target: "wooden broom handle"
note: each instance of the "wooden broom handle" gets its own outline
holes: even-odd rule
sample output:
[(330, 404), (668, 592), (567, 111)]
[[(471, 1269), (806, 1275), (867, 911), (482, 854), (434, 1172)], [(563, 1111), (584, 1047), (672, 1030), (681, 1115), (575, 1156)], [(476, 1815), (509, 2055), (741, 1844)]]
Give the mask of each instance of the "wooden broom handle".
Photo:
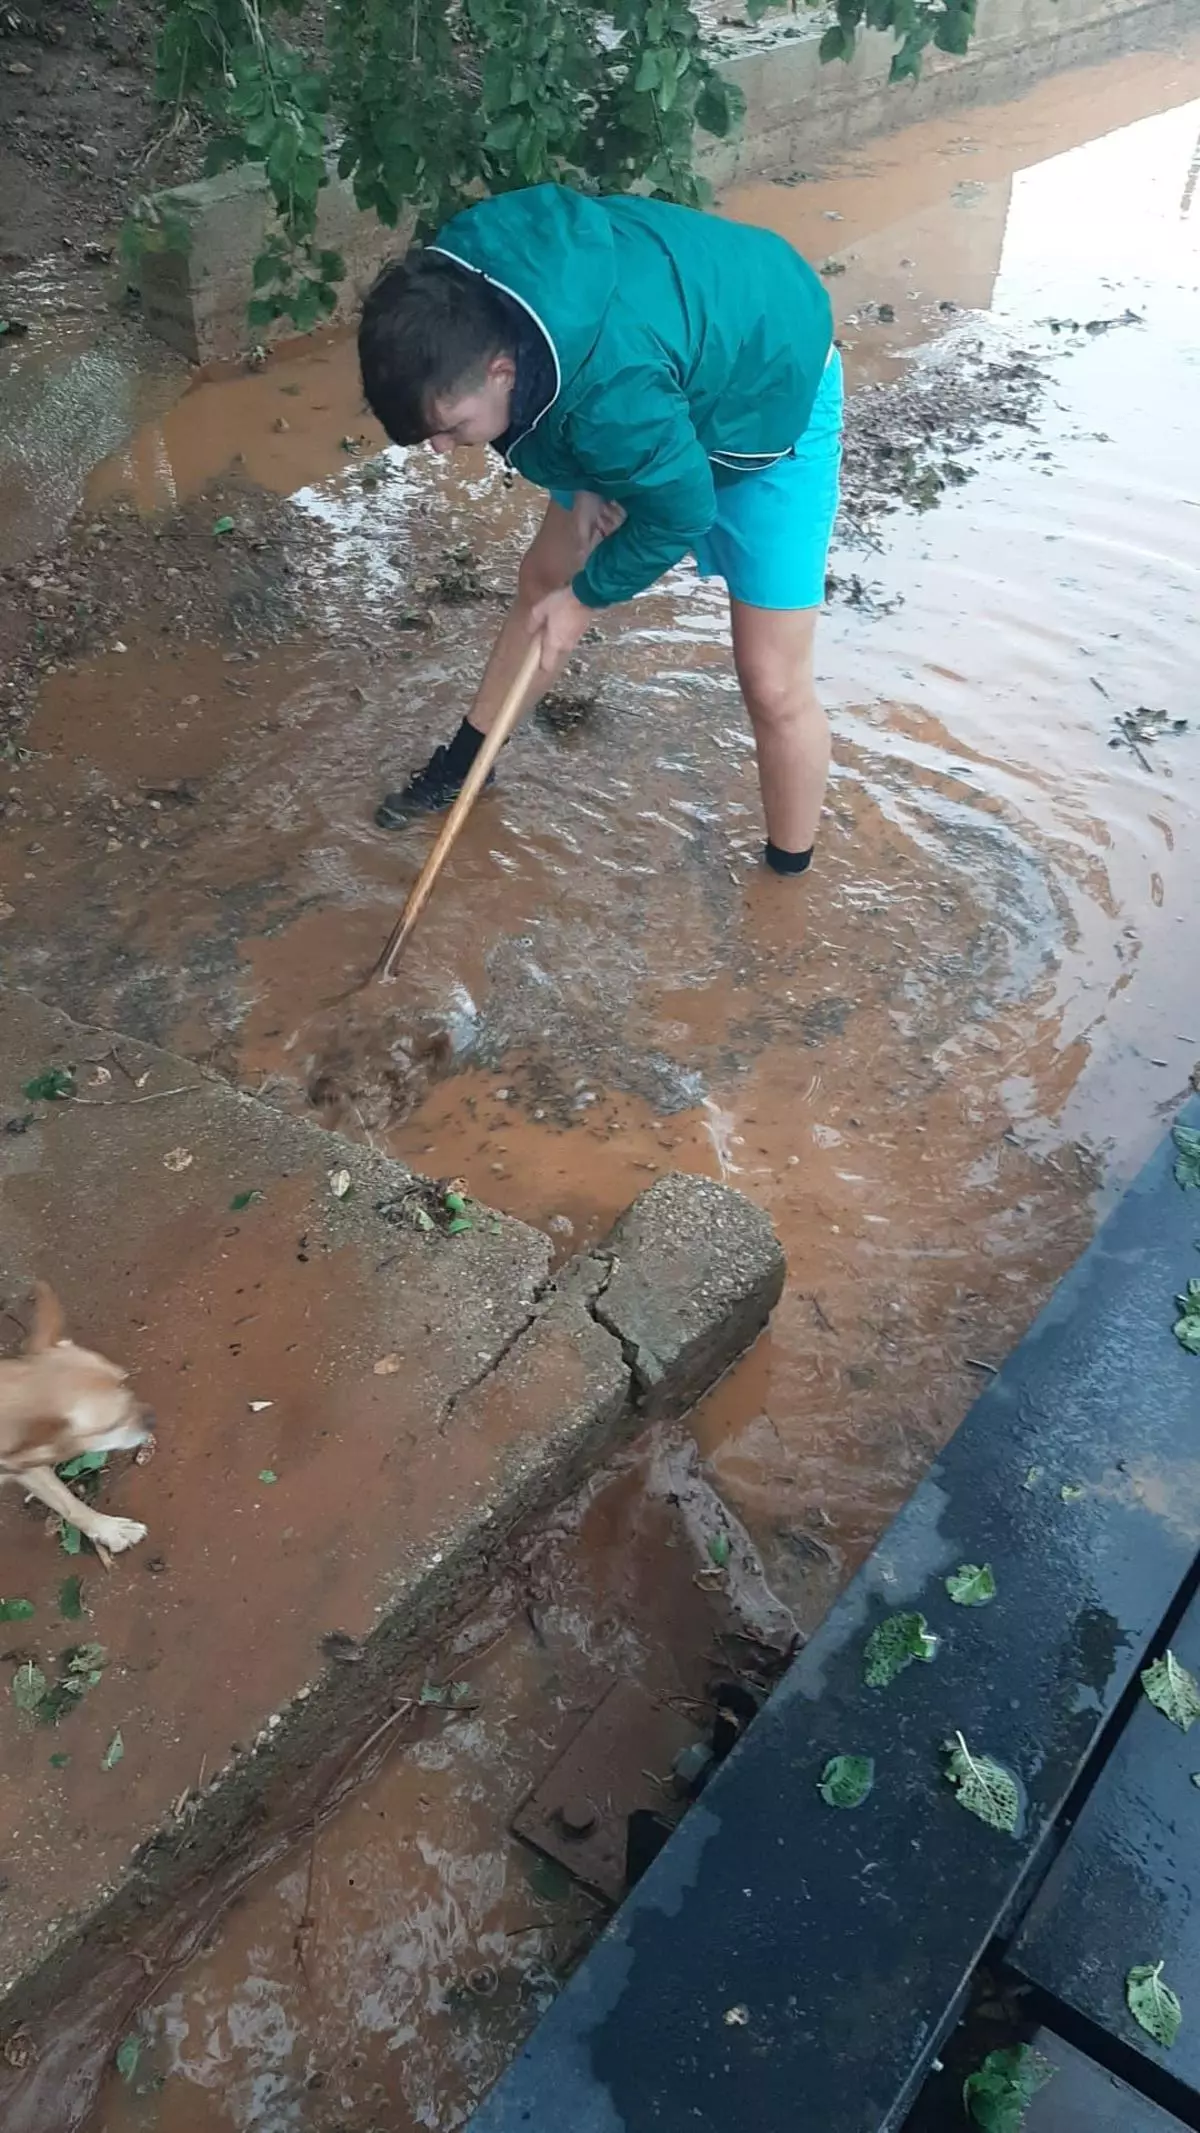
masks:
[(390, 981), (398, 957), (412, 933), (431, 894), (440, 873), (501, 750), (519, 720), (526, 696), (538, 672), (543, 651), (540, 636), (531, 646), (479, 750), (432, 849), (412, 887), (395, 926), (371, 975), (378, 981)]

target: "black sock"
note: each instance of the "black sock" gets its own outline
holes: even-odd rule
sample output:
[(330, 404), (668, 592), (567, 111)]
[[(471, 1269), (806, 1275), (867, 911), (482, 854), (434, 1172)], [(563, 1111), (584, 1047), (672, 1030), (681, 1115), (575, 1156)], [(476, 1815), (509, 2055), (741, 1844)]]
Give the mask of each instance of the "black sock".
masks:
[(461, 780), (465, 778), (475, 760), (485, 737), (464, 717), (456, 734), (446, 748), (445, 771), (451, 777)]
[(765, 859), (768, 866), (779, 875), (794, 875), (803, 873), (810, 865), (813, 853), (813, 846), (802, 852), (787, 851), (768, 840), (765, 847)]

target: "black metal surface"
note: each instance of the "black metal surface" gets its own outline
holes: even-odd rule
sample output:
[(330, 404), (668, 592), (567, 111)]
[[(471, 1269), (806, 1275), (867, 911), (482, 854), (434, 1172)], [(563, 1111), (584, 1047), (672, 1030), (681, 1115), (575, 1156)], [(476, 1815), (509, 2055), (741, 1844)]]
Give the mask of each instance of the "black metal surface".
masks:
[[(1200, 2097), (1200, 1790), (1192, 1779), (1200, 1769), (1200, 1724), (1187, 1736), (1143, 1698), (1124, 1730), (1031, 1910), (1010, 1957), (1015, 1968), (1059, 2002), (1091, 2022)], [(1164, 1977), (1184, 2003), (1184, 2020), (1174, 2047), (1161, 2048), (1134, 2022), (1125, 2002), (1125, 1980), (1131, 1965), (1165, 1962)], [(1171, 1638), (1171, 1649), (1184, 1665), (1200, 1676), (1200, 1603), (1193, 1604)]]
[[(1200, 1365), (1172, 1339), (1172, 1297), (1195, 1268), (1200, 1202), (1175, 1186), (1165, 1146), (1138, 1179), (812, 1641), (475, 2119), (472, 2133), (570, 2128), (572, 2133), (874, 2133), (899, 2126), (974, 1965), (1191, 1566), (1200, 1537)], [(942, 1743), (955, 1729), (1020, 1775), (1028, 1808), (1017, 1838), (987, 1828), (958, 1806), (942, 1775)], [(888, 1690), (868, 1691), (862, 1681), (862, 1642), (888, 1606), (920, 1607), (945, 1641), (933, 1665), (913, 1665)], [(826, 1758), (844, 1751), (875, 1756), (874, 1793), (853, 1813), (826, 1808), (815, 1789)], [(983, 1610), (954, 1608), (942, 1581), (962, 1561), (992, 1564), (1000, 1596)]]
[[(1044, 2027), (1028, 2038), (1032, 2050), (1051, 2074), (1030, 2104), (1021, 2122), (1021, 2133), (1186, 2133), (1182, 2122), (1140, 2095), (1049, 2028)], [(955, 2062), (930, 2078), (904, 2128), (904, 2133), (971, 2133), (976, 2123), (965, 2115), (963, 2091), (964, 2073), (982, 2066), (995, 2041), (986, 2034), (988, 2026), (977, 2022), (972, 2030), (975, 2048), (964, 2062), (955, 2048)]]
[(1056, 2071), (1030, 2107), (1021, 2133), (1183, 2133), (1181, 2122), (1142, 2097), (1049, 2030), (1043, 2029), (1034, 2040), (1034, 2047)]

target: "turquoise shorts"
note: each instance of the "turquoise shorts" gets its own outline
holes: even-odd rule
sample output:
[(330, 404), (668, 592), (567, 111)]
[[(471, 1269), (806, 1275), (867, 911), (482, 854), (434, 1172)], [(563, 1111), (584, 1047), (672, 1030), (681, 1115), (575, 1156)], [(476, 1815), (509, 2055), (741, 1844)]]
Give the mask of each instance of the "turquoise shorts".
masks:
[[(828, 553), (838, 505), (844, 397), (842, 361), (836, 348), (831, 351), (807, 426), (790, 454), (769, 468), (717, 489), (717, 518), (693, 550), (700, 576), (723, 578), (732, 599), (749, 606), (779, 611), (812, 608), (823, 604)], [(573, 505), (573, 493), (553, 490), (554, 501), (567, 510)]]

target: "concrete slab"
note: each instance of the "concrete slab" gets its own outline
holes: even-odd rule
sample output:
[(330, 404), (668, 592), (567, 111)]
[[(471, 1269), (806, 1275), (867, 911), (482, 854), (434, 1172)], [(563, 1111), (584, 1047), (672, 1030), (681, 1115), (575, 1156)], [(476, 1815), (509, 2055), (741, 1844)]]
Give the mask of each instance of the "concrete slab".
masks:
[[(1030, 1912), (1012, 1952), (1013, 1967), (1048, 1995), (1053, 2006), (1065, 2008), (1133, 2055), (1142, 2081), (1152, 2069), (1187, 2091), (1193, 2116), (1200, 2101), (1200, 2029), (1187, 2013), (1200, 2005), (1200, 1863), (1195, 1842), (1200, 1801), (1194, 1774), (1200, 1766), (1200, 1739), (1179, 1729), (1143, 1697), (1135, 1707)], [(1136, 2024), (1126, 2005), (1125, 1980), (1132, 1965), (1160, 1962), (1186, 2012), (1174, 2047), (1161, 2048)], [(1180, 1663), (1200, 1676), (1200, 1604), (1195, 1600), (1168, 1641)]]
[[(154, 1463), (104, 1475), (101, 1504), (145, 1521), (150, 1538), (106, 1572), (94, 1556), (70, 1558), (13, 1489), (0, 1494), (1, 1592), (33, 1602), (33, 1617), (3, 1625), (3, 1689), (27, 1656), (51, 1676), (64, 1650), (85, 1640), (105, 1647), (101, 1680), (57, 1728), (36, 1723), (0, 1694), (0, 1874), (0, 2032), (66, 1990), (97, 1924), (122, 1935), (247, 1837), (379, 1719), (420, 1646), (478, 1591), (505, 1536), (529, 1513), (554, 1502), (643, 1413), (619, 1335), (598, 1322), (594, 1306), (615, 1264), (603, 1251), (553, 1284), (547, 1237), (481, 1208), (469, 1232), (424, 1234), (379, 1212), (412, 1173), (271, 1109), (162, 1052), (108, 1034), (78, 1026), (23, 994), (6, 994), (0, 1014), (0, 1154), (5, 1216), (0, 1245), (0, 1293), (15, 1348), (21, 1303), (35, 1274), (57, 1284), (79, 1336), (127, 1365), (161, 1420)], [(706, 1337), (715, 1375), (764, 1321), (782, 1283), (782, 1256), (764, 1217), (754, 1214), (762, 1242), (754, 1298), (728, 1314), (730, 1344)], [(684, 1180), (621, 1247), (622, 1276), (649, 1282), (688, 1197)], [(75, 1069), (75, 1100), (29, 1102), (22, 1085), (54, 1065)], [(73, 1572), (83, 1576), (84, 1620), (64, 1622), (59, 1586)], [(694, 1374), (679, 1369), (657, 1393), (680, 1412), (695, 1394)], [(695, 1289), (720, 1294), (712, 1253), (694, 1265)], [(329, 1172), (344, 1165), (353, 1189), (338, 1199)], [(118, 1731), (124, 1756), (104, 1767)], [(338, 1631), (336, 1660), (322, 1643)]]
[[(742, 2123), (761, 2133), (890, 2133), (902, 2124), (979, 1959), (1038, 1863), (1056, 1819), (1192, 1566), (1200, 1539), (1200, 1369), (1172, 1337), (1172, 1298), (1193, 1265), (1198, 1204), (1176, 1184), (1166, 1142), (976, 1406), (750, 1730), (471, 2124), (475, 2133), (569, 2125), (581, 2133), (719, 2133)], [(945, 1743), (956, 1734), (1018, 1775), (1023, 1813), (1014, 1835), (988, 1827), (961, 1807), (945, 1777)], [(864, 1642), (889, 1609), (921, 1610), (941, 1641), (933, 1664), (911, 1666), (886, 1690), (864, 1685)], [(851, 1752), (875, 1759), (875, 1789), (854, 1813), (830, 1810), (816, 1788), (827, 1758)], [(991, 1564), (998, 1596), (984, 1608), (955, 1607), (944, 1581), (962, 1563)], [(1157, 1959), (1142, 1937), (1128, 1960)]]

